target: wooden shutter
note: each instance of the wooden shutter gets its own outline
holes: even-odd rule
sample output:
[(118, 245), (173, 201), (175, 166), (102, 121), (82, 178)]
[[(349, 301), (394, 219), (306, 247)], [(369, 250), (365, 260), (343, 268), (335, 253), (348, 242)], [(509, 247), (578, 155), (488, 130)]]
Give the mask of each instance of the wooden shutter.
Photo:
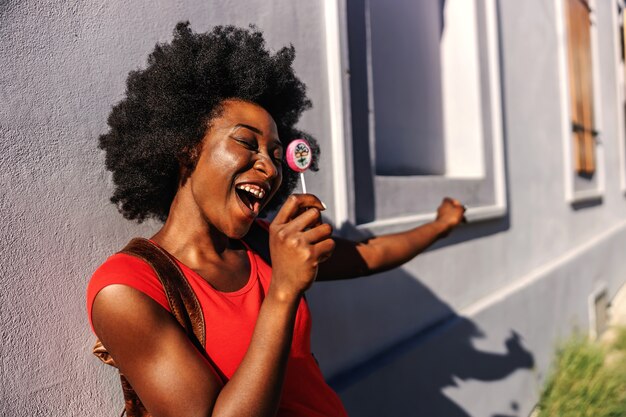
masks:
[(575, 156), (575, 166), (578, 173), (591, 174), (595, 172), (595, 138), (596, 132), (594, 128), (593, 98), (592, 55), (590, 34), (591, 30), (590, 9), (586, 0), (565, 0), (567, 5), (568, 40), (569, 58), (569, 79), (571, 99), (571, 109)]

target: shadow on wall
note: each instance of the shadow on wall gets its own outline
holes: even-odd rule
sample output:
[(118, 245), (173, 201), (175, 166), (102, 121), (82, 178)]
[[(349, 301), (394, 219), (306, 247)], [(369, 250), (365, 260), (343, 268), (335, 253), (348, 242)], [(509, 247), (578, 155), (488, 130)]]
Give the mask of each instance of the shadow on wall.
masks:
[[(444, 389), (458, 385), (457, 380), (497, 381), (520, 369), (531, 369), (534, 364), (534, 357), (522, 344), (519, 335), (513, 330), (504, 342), (506, 353), (494, 353), (476, 349), (471, 341), (486, 336), (485, 332), (468, 318), (460, 316), (413, 277), (402, 271), (396, 271), (393, 277), (365, 278), (365, 285), (354, 281), (350, 283), (358, 294), (342, 294), (350, 310), (363, 311), (357, 316), (366, 316), (361, 320), (348, 323), (341, 316), (342, 307), (333, 308), (324, 302), (326, 320), (320, 320), (316, 297), (325, 298), (326, 291), (317, 291), (318, 295), (310, 298), (315, 319), (314, 328), (334, 328), (332, 336), (328, 331), (316, 332), (315, 338), (326, 345), (321, 349), (314, 348), (323, 366), (325, 359), (318, 351), (342, 351), (347, 352), (360, 350), (358, 344), (354, 350), (354, 343), (366, 343), (356, 333), (366, 333), (371, 340), (370, 347), (376, 343), (377, 334), (386, 333), (389, 326), (408, 317), (422, 324), (426, 318), (441, 317), (411, 334), (382, 347), (348, 367), (328, 376), (329, 384), (340, 393), (350, 415), (359, 416), (383, 416), (470, 417), (468, 413), (445, 394)], [(394, 280), (392, 291), (367, 292), (388, 301), (390, 308), (369, 305), (367, 297), (361, 297), (363, 287), (380, 287), (372, 282), (387, 280)], [(520, 399), (510, 397), (511, 410), (515, 412)], [(372, 323), (371, 316), (379, 316), (379, 321)], [(333, 317), (334, 325), (327, 321), (329, 316)], [(331, 286), (342, 286), (343, 283), (326, 286), (329, 291)]]
[[(445, 390), (456, 386), (458, 380), (498, 381), (521, 369), (531, 369), (534, 365), (534, 357), (523, 345), (519, 334), (513, 329), (502, 343), (506, 349), (505, 353), (488, 352), (475, 348), (473, 340), (486, 337), (485, 329), (481, 329), (471, 320), (458, 314), (417, 279), (401, 268), (376, 276), (313, 286), (309, 298), (314, 318), (314, 351), (327, 375), (329, 383), (341, 396), (351, 416), (383, 416), (469, 417), (471, 414), (446, 395)], [(466, 226), (458, 230), (431, 250), (479, 237), (508, 230), (510, 226), (507, 216), (498, 221)], [(509, 398), (508, 402), (510, 409), (508, 417), (519, 416), (518, 409), (524, 398)], [(499, 408), (488, 413), (494, 417)], [(355, 230), (345, 232), (354, 236)]]

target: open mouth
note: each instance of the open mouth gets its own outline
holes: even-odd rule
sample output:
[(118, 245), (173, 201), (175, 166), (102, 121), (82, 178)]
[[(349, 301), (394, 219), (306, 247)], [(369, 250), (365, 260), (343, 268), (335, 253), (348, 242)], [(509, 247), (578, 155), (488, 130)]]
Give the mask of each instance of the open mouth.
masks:
[(256, 185), (252, 184), (241, 184), (236, 186), (236, 192), (239, 198), (243, 203), (254, 215), (258, 215), (262, 206), (266, 193), (264, 189)]

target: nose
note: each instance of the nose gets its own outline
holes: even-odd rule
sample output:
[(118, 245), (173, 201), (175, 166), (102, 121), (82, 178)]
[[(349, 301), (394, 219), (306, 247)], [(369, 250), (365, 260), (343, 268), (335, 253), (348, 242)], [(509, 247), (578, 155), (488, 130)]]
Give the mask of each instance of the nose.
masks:
[(264, 173), (267, 179), (275, 179), (279, 174), (279, 169), (274, 162), (269, 156), (262, 153), (258, 153), (257, 158), (254, 164), (254, 168)]

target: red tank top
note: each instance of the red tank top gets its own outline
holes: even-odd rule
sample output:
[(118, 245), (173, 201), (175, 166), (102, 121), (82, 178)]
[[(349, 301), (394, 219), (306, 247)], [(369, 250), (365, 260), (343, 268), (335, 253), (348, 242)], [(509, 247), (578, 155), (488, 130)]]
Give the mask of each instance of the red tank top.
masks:
[[(217, 290), (195, 272), (180, 262), (176, 261), (188, 280), (200, 303), (205, 317), (207, 339), (206, 351), (225, 381), (232, 376), (246, 353), (260, 309), (271, 280), (271, 267), (253, 251), (248, 249), (251, 272), (247, 284), (238, 291), (225, 293)], [(323, 417), (346, 417), (347, 413), (337, 395), (326, 383), (310, 350), (311, 316), (306, 302), (303, 298), (298, 308), (278, 416)], [(95, 272), (88, 286), (87, 295), (87, 308), (90, 325), (93, 301), (100, 290), (109, 285), (122, 284), (139, 290), (170, 311), (166, 296), (158, 278), (150, 266), (138, 258), (124, 254), (115, 254), (105, 261)]]

